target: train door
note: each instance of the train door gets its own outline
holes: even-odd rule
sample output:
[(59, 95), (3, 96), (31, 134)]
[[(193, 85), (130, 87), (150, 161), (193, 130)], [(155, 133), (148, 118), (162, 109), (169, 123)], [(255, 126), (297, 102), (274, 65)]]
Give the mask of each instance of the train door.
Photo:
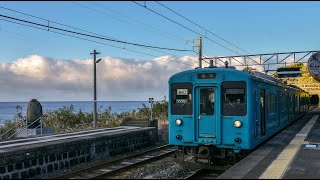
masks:
[(197, 120), (196, 121), (198, 125), (198, 131), (197, 135), (199, 143), (200, 142), (216, 142), (216, 120), (217, 108), (215, 108), (215, 101), (217, 98), (217, 88), (213, 87), (197, 87), (196, 90), (196, 116)]
[(261, 137), (265, 136), (266, 132), (266, 118), (265, 113), (266, 115), (265, 108), (266, 110), (265, 103), (265, 89), (260, 89), (260, 107), (259, 105), (260, 109), (260, 118), (261, 122), (260, 126), (261, 132)]

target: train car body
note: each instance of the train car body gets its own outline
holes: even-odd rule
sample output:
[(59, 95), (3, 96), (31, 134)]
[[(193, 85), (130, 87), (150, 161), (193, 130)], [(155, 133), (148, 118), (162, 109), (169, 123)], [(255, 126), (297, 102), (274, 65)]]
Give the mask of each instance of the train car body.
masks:
[(256, 72), (246, 72), (228, 68), (203, 68), (185, 71), (178, 73), (170, 77), (169, 82), (169, 144), (181, 147), (196, 147), (205, 146), (210, 147), (212, 152), (217, 156), (240, 153), (243, 150), (252, 150), (264, 141), (300, 117), (307, 112), (309, 108), (308, 104), (309, 94), (298, 88), (286, 85), (264, 74)]

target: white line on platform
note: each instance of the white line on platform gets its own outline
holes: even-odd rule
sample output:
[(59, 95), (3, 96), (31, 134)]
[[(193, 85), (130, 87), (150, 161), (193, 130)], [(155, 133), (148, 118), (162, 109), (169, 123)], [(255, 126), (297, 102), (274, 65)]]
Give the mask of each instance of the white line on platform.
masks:
[(319, 118), (319, 115), (314, 115), (311, 119), (289, 144), (279, 155), (276, 160), (274, 160), (270, 166), (267, 169), (260, 177), (259, 179), (281, 179), (298, 151), (301, 145), (302, 144), (303, 144), (306, 137), (318, 118)]

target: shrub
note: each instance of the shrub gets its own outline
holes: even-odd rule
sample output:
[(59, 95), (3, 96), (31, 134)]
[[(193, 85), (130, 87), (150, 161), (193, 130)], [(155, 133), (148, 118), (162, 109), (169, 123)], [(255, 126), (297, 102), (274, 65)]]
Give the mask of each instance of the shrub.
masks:
[[(54, 132), (57, 133), (69, 131), (74, 131), (84, 129), (88, 129), (92, 128), (93, 122), (93, 113), (85, 113), (80, 110), (78, 112), (75, 110), (73, 104), (69, 106), (64, 106), (57, 110), (44, 112), (43, 117), (43, 121), (44, 127), (49, 127), (53, 128)], [(138, 111), (134, 110), (128, 112), (124, 112), (118, 113), (112, 112), (111, 106), (105, 109), (99, 108), (97, 113), (98, 117), (97, 127), (108, 127), (119, 126), (124, 119), (129, 118), (150, 118), (151, 109), (144, 104), (142, 104), (142, 108), (139, 108)], [(160, 102), (155, 102), (152, 109), (153, 111), (153, 118), (158, 120), (160, 126), (167, 124), (168, 112), (168, 103), (164, 101)], [(5, 132), (15, 125), (17, 122), (26, 117), (22, 115), (22, 109), (21, 105), (16, 107), (17, 111), (13, 120), (9, 120), (5, 121), (3, 127), (0, 128), (0, 132), (1, 134)], [(20, 124), (20, 128), (24, 127), (24, 124)]]

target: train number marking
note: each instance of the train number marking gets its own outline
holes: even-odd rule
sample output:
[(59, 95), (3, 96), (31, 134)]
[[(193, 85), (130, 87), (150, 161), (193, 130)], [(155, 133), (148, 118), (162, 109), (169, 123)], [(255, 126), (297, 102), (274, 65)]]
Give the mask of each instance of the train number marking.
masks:
[(176, 103), (178, 104), (182, 103), (180, 104), (184, 103), (187, 103), (187, 99), (176, 99)]

